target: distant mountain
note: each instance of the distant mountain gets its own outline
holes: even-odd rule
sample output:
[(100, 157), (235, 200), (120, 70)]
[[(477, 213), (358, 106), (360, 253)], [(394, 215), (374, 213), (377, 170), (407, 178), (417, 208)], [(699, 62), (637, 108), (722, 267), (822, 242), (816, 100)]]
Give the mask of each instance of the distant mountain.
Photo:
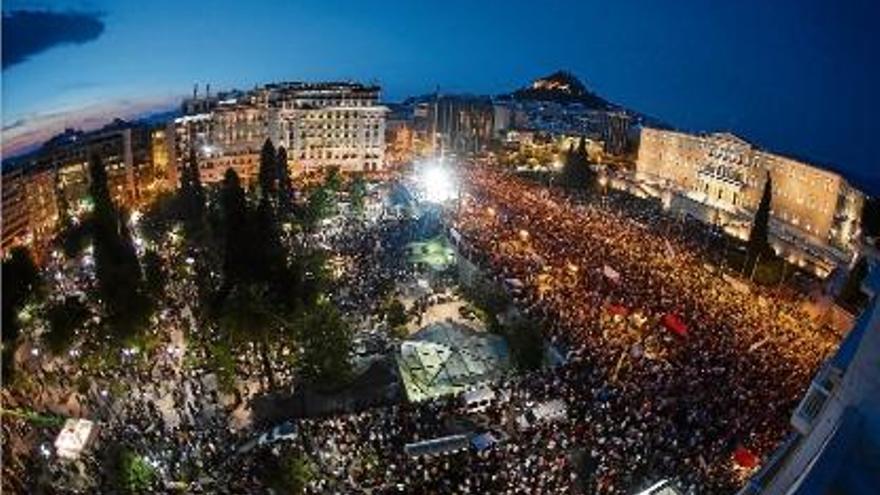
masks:
[(591, 91), (572, 73), (560, 70), (547, 76), (536, 79), (530, 86), (519, 89), (507, 96), (515, 100), (524, 101), (548, 101), (571, 104), (578, 103), (590, 109), (603, 110), (611, 110), (619, 107)]

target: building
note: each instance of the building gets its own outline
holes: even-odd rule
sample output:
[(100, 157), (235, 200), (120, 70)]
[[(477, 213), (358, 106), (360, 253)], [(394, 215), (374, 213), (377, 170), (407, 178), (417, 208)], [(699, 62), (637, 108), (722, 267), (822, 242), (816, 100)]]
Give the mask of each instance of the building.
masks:
[(515, 111), (510, 105), (499, 102), (493, 104), (493, 137), (500, 138), (504, 136), (507, 130), (511, 129), (514, 125), (515, 115)]
[(428, 133), (433, 136), (436, 152), (445, 151), (460, 153), (476, 153), (485, 149), (494, 135), (494, 127), (495, 107), (489, 98), (481, 97), (457, 95), (436, 96), (432, 101), (422, 103), (419, 114), (424, 115), (422, 123)]
[(28, 161), (26, 166), (31, 170), (53, 170), (56, 175), (57, 194), (64, 196), (58, 203), (71, 207), (75, 211), (84, 206), (89, 194), (89, 160), (94, 156), (98, 157), (106, 167), (111, 196), (118, 204), (132, 207), (146, 202), (142, 195), (145, 187), (153, 181), (150, 131), (146, 126), (134, 125), (120, 120), (116, 120), (110, 124), (96, 131), (86, 132), (75, 130), (68, 130), (46, 142)]
[(258, 104), (231, 99), (218, 102), (209, 112), (182, 116), (174, 120), (173, 131), (174, 145), (169, 147), (177, 171), (175, 175), (179, 178), (179, 170), (187, 164), (193, 154), (199, 162), (199, 169), (202, 182), (207, 183), (221, 182), (227, 169), (233, 168), (246, 184), (255, 177), (259, 163), (260, 149), (269, 135), (269, 107), (264, 104)]
[(27, 201), (26, 184), (27, 177), (20, 166), (10, 170), (4, 170), (2, 178), (2, 211), (0, 211), (0, 221), (2, 221), (2, 250), (4, 254), (14, 247), (26, 243), (29, 236), (29, 209)]
[(69, 129), (48, 141), (35, 152), (16, 159), (3, 171), (3, 252), (16, 245), (27, 245), (35, 249), (35, 255), (55, 237), (63, 215), (75, 217), (91, 208), (89, 160), (93, 157), (99, 158), (106, 167), (110, 193), (117, 205), (132, 209), (148, 203), (167, 186), (167, 170), (152, 161), (156, 155), (150, 128), (117, 120), (102, 128), (88, 132)]
[(2, 184), (2, 248), (0, 252), (4, 255), (13, 248), (21, 245), (33, 248), (36, 254), (54, 237), (59, 223), (59, 210), (56, 191), (55, 171), (51, 169), (29, 169), (17, 163), (4, 170)]
[(871, 301), (841, 343), (837, 351), (816, 374), (805, 395), (791, 417), (792, 431), (760, 469), (740, 491), (738, 495), (765, 495), (848, 494), (875, 493), (880, 485), (880, 365), (880, 298), (880, 268), (875, 253), (871, 268), (862, 288)]
[(630, 130), (633, 120), (632, 116), (622, 111), (609, 111), (604, 114), (605, 121), (602, 127), (603, 133), (602, 133), (604, 152), (609, 155), (618, 156), (623, 155), (630, 151)]
[(664, 204), (716, 225), (741, 238), (746, 238), (767, 177), (772, 178), (771, 229), (771, 243), (776, 251), (798, 265), (812, 268), (818, 275), (825, 276), (837, 265), (850, 263), (858, 241), (863, 195), (838, 174), (801, 161), (764, 151), (731, 134), (721, 133), (698, 135), (645, 127), (641, 129), (635, 177), (651, 194), (663, 198)]
[(352, 83), (333, 82), (329, 83), (284, 83), (271, 86), (273, 105), (277, 122), (277, 137), (272, 141), (286, 147), (288, 154), (289, 165), (296, 170), (309, 171), (330, 167), (338, 167), (344, 171), (376, 171), (383, 168), (385, 157), (385, 120), (388, 109), (378, 104), (379, 87)]
[(246, 92), (237, 91), (199, 97), (196, 93), (182, 105), (183, 115), (175, 120), (169, 133), (175, 137), (170, 153), (178, 169), (186, 164), (193, 154), (198, 161), (202, 181), (206, 183), (220, 182), (228, 168), (233, 168), (247, 184), (255, 177), (259, 166), (260, 151), (267, 138), (276, 146), (284, 146), (287, 151), (289, 168), (296, 172), (311, 171), (334, 166), (346, 171), (373, 171), (383, 169), (385, 162), (385, 116), (387, 108), (378, 104), (379, 87), (346, 82), (316, 83), (285, 82), (262, 86)]

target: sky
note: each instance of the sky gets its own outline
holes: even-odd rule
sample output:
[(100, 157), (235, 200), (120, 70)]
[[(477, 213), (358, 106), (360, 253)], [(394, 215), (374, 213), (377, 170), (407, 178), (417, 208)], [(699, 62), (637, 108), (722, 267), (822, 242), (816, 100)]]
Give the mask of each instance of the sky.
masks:
[(135, 0), (4, 0), (2, 108), (4, 155), (9, 155), (68, 126), (93, 127), (116, 116), (125, 118), (175, 106), (197, 83), (221, 90), (279, 80), (351, 79), (381, 84), (386, 101), (434, 91), (491, 94), (507, 92), (558, 69), (569, 69), (603, 97), (688, 131), (731, 131), (767, 149), (804, 158), (842, 171), (866, 186), (880, 192), (880, 160), (873, 141), (879, 136), (877, 91), (880, 86), (880, 38), (875, 27), (880, 16), (880, 2), (869, 0), (739, 0), (735, 1), (673, 0), (418, 1), (262, 0), (239, 1)]

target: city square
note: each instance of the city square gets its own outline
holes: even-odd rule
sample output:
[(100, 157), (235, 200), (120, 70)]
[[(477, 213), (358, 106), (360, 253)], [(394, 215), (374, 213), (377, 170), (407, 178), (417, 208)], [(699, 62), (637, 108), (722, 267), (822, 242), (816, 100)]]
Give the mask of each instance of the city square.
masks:
[[(445, 89), (394, 100), (372, 78), (226, 79), (222, 88), (203, 82), (156, 113), (112, 111), (110, 120), (25, 133), (4, 118), (2, 245), (2, 491), (6, 493), (383, 494), (695, 494), (868, 493), (880, 480), (873, 454), (878, 446), (880, 325), (880, 200), (863, 170), (834, 167), (756, 144), (718, 123), (718, 131), (693, 132), (605, 99), (568, 71), (559, 71), (485, 96)], [(4, 10), (4, 28), (37, 36), (40, 16), (59, 24), (87, 14), (30, 8)], [(46, 55), (21, 45), (3, 86), (24, 95), (22, 69)]]

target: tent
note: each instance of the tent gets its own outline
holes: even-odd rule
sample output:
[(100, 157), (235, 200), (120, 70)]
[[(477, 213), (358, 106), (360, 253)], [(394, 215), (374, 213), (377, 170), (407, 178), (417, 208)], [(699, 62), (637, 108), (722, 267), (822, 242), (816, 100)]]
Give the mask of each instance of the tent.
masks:
[(90, 420), (69, 418), (67, 419), (63, 428), (56, 439), (55, 444), (57, 455), (62, 458), (69, 459), (77, 459), (83, 450), (88, 446), (95, 435), (95, 424)]
[(665, 328), (679, 336), (684, 337), (688, 334), (688, 328), (678, 315), (671, 313), (667, 313), (662, 318), (662, 323)]

